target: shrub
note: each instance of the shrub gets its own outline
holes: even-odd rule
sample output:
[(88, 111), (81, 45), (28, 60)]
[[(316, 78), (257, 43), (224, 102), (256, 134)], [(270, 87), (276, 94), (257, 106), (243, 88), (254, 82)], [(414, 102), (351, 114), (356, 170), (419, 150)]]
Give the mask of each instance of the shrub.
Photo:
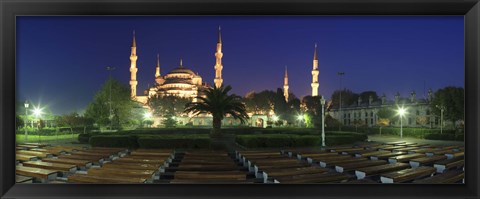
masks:
[(137, 148), (138, 146), (137, 141), (137, 137), (135, 136), (121, 135), (93, 135), (95, 136), (91, 136), (89, 140), (89, 144), (93, 147), (118, 147), (133, 148)]
[(240, 135), (236, 136), (236, 142), (243, 146), (256, 148), (269, 147), (301, 147), (314, 146), (318, 144), (321, 138), (317, 135), (316, 136), (310, 135), (305, 135), (283, 134), (263, 134), (265, 135), (259, 134), (261, 135)]
[(79, 143), (85, 143), (83, 144), (89, 143), (89, 140), (92, 135), (93, 134), (86, 133), (88, 134), (80, 134), (78, 135), (78, 139)]
[(211, 143), (210, 138), (206, 135), (160, 135), (158, 136), (140, 136), (138, 139), (138, 143), (140, 148), (209, 148)]

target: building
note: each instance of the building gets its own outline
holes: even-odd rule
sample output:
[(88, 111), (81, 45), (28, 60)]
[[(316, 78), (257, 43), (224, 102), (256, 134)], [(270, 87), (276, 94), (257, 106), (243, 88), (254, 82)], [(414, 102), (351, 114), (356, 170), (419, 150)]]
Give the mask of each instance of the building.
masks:
[[(354, 125), (373, 127), (371, 126), (376, 126), (379, 119), (377, 114), (380, 109), (385, 108), (390, 108), (394, 110), (398, 109), (400, 106), (406, 108), (406, 113), (403, 117), (403, 127), (437, 127), (440, 123), (440, 118), (432, 113), (430, 109), (430, 103), (433, 98), (433, 94), (431, 90), (429, 90), (427, 99), (417, 99), (414, 91), (411, 93), (409, 98), (401, 98), (399, 92), (394, 96), (394, 100), (390, 101), (387, 100), (385, 95), (381, 96), (379, 100), (374, 101), (372, 96), (370, 96), (369, 100), (364, 103), (360, 97), (355, 104), (347, 106), (342, 105), (342, 109), (327, 108), (326, 114), (328, 114), (339, 121), (342, 125), (349, 126), (356, 126)], [(390, 124), (394, 126), (400, 126), (400, 122), (395, 122)]]

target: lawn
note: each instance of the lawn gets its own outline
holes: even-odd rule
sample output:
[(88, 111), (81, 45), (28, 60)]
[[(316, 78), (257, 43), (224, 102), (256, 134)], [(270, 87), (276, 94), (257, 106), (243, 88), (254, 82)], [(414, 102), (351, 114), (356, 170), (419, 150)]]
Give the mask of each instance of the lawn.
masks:
[[(43, 135), (44, 136), (33, 135), (29, 135), (28, 138), (28, 142), (48, 142), (63, 143), (76, 142), (77, 140), (78, 134), (64, 134), (60, 135), (51, 135), (47, 136)], [(21, 134), (16, 134), (16, 143), (25, 143), (25, 135)]]

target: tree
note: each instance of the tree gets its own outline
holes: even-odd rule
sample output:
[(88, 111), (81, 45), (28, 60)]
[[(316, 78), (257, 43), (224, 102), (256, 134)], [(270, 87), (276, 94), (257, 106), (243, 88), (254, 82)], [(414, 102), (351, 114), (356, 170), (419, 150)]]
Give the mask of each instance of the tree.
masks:
[(212, 88), (208, 88), (205, 93), (205, 97), (197, 96), (197, 102), (191, 102), (186, 104), (185, 113), (192, 113), (193, 115), (204, 114), (211, 114), (213, 117), (213, 129), (212, 134), (216, 136), (220, 136), (221, 122), (226, 115), (230, 115), (235, 119), (239, 119), (243, 125), (245, 123), (248, 117), (245, 106), (242, 102), (240, 97), (236, 96), (229, 95), (228, 93), (232, 88), (229, 86), (223, 87), (223, 86), (219, 88), (216, 87)]
[[(376, 92), (374, 91), (365, 91), (359, 94), (360, 99), (361, 97), (362, 102), (368, 102), (371, 96), (373, 101), (377, 101), (379, 98)], [(343, 99), (343, 94), (342, 97)]]
[(23, 126), (24, 126), (24, 119), (22, 119), (17, 113), (15, 116), (15, 121), (16, 119), (15, 123), (16, 125), (16, 129), (18, 129)]
[(354, 94), (351, 90), (345, 89), (343, 90), (337, 90), (333, 92), (331, 97), (332, 101), (332, 108), (334, 108), (338, 109), (339, 108), (340, 92), (341, 94), (342, 108), (353, 104), (357, 102), (359, 95), (355, 93)]
[[(112, 79), (107, 80), (100, 90), (96, 93), (92, 102), (88, 106), (85, 113), (85, 117), (92, 118), (99, 126), (110, 126), (111, 121), (117, 128), (122, 127), (128, 124), (135, 119), (133, 109), (136, 103), (132, 101), (130, 97), (130, 88), (116, 80), (111, 78)], [(110, 99), (109, 101), (110, 93), (111, 95), (111, 99), (112, 115), (110, 115)], [(111, 87), (111, 93), (110, 92)]]
[(340, 121), (339, 121), (331, 116), (332, 115), (327, 114), (325, 117), (325, 125), (328, 127), (337, 127), (341, 124)]
[(308, 118), (306, 121), (307, 127), (314, 127), (318, 128), (321, 127), (321, 122), (322, 116), (321, 111), (322, 113), (322, 106), (320, 101), (321, 97), (322, 96), (305, 96), (302, 100), (303, 108), (304, 106), (304, 111)]
[(394, 111), (390, 108), (382, 108), (378, 110), (377, 115), (378, 116), (377, 125), (381, 126), (380, 127), (379, 132), (380, 136), (381, 134), (382, 127), (387, 126), (389, 126), (391, 121), (394, 117), (395, 115)]
[(430, 103), (430, 108), (435, 115), (439, 116), (441, 115), (441, 111), (439, 107), (445, 107), (443, 114), (444, 120), (448, 120), (454, 122), (460, 120), (464, 120), (464, 89), (459, 87), (454, 87), (450, 86), (439, 90), (434, 93), (433, 99), (431, 105)]
[(153, 114), (157, 116), (166, 117), (167, 114), (172, 115), (178, 116), (183, 113), (185, 106), (190, 100), (189, 98), (185, 98), (174, 96), (162, 96), (156, 95), (158, 96), (151, 97), (148, 102), (149, 107), (153, 110)]

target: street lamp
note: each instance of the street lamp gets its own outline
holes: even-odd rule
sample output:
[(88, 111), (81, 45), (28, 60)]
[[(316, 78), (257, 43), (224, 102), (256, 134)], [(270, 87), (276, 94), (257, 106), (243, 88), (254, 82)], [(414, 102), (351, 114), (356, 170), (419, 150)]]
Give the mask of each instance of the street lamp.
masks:
[(40, 138), (39, 123), (39, 118), (40, 118), (42, 113), (42, 109), (38, 107), (34, 107), (33, 114), (34, 112), (35, 118), (37, 121), (38, 119), (37, 124), (37, 130), (39, 141), (40, 143)]
[(443, 134), (443, 115), (445, 108), (445, 106), (441, 105), (442, 106), (437, 105), (435, 106), (441, 110), (441, 117), (440, 126), (441, 134)]
[(273, 123), (274, 121), (273, 126), (275, 126), (275, 125), (279, 119), (279, 117), (275, 115), (272, 116)]
[(339, 102), (339, 113), (340, 117), (339, 118), (340, 120), (339, 131), (341, 131), (341, 127), (343, 120), (343, 116), (341, 111), (342, 101), (342, 90), (343, 92), (342, 83), (342, 77), (346, 74), (343, 72), (338, 72), (337, 74), (340, 78), (340, 88), (339, 99), (340, 97)]
[(301, 127), (301, 121), (303, 120), (304, 116), (302, 115), (298, 115), (297, 118), (299, 121), (299, 127)]
[(322, 106), (322, 147), (325, 147), (325, 131), (324, 127), (325, 125), (324, 126), (325, 119), (324, 121), (325, 117), (324, 110), (325, 100), (322, 94), (320, 101)]
[(152, 117), (152, 113), (148, 112), (145, 112), (144, 115), (144, 120), (150, 120)]
[(401, 126), (400, 133), (401, 138), (403, 138), (403, 119), (402, 119), (403, 117), (406, 113), (406, 109), (402, 107), (399, 107), (397, 111), (397, 112), (400, 117)]
[(27, 112), (29, 105), (28, 101), (27, 100), (24, 102), (25, 112), (25, 122), (24, 126), (25, 130), (25, 141), (27, 144), (28, 140), (28, 133), (27, 128), (28, 116), (28, 112)]

